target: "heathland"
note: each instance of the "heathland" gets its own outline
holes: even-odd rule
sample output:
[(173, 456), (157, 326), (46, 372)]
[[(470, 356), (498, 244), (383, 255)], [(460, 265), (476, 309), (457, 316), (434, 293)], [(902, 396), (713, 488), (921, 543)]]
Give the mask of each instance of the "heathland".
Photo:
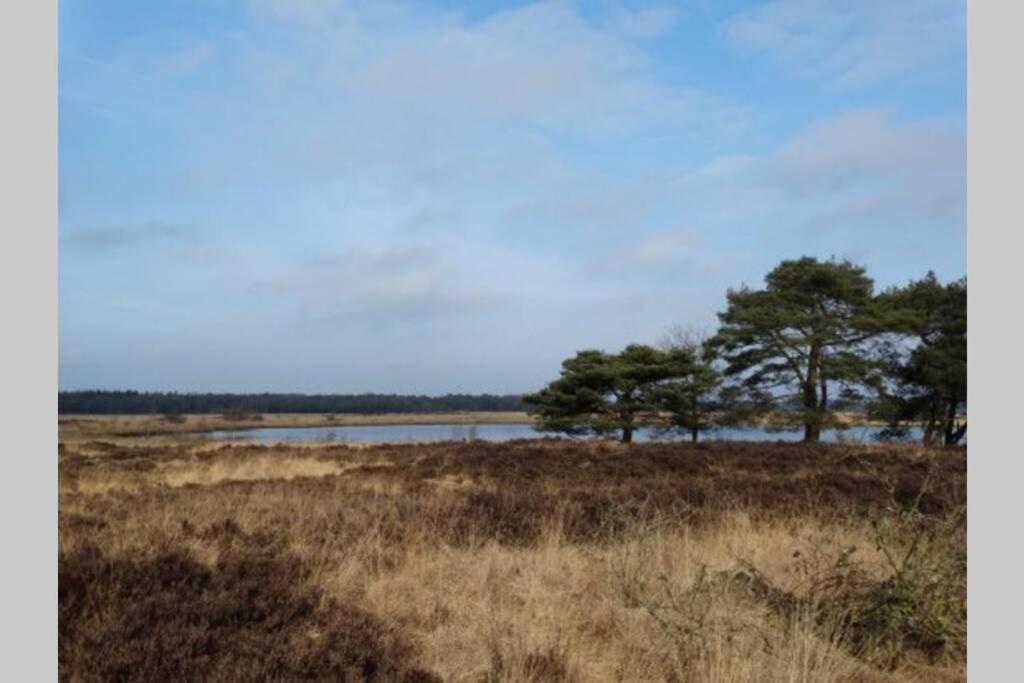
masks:
[(902, 446), (778, 443), (647, 443), (547, 440), (361, 446), (319, 444), (266, 446), (120, 438), (62, 424), (59, 451), (59, 664), (65, 680), (212, 680), (295, 679), (399, 681), (889, 681), (964, 680), (966, 616), (966, 450)]

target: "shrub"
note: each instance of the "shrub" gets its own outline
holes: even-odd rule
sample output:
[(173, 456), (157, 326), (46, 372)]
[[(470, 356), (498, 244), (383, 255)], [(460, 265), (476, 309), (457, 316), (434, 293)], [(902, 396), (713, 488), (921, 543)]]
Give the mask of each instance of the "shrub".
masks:
[(847, 548), (835, 555), (828, 555), (813, 545), (795, 557), (793, 571), (802, 579), (803, 595), (799, 597), (773, 587), (747, 562), (748, 575), (754, 576), (772, 608), (789, 616), (802, 610), (815, 614), (819, 626), (826, 626), (860, 658), (882, 666), (895, 667), (913, 652), (934, 661), (949, 657), (961, 661), (966, 659), (966, 506), (951, 506), (937, 513), (925, 512), (938, 466), (934, 460), (926, 465), (927, 473), (915, 487), (887, 476), (867, 462), (863, 463), (887, 494), (890, 503), (869, 513), (875, 546), (884, 561), (884, 575), (868, 573), (855, 556), (857, 547)]
[(228, 550), (210, 569), (181, 550), (166, 551), (149, 560), (107, 556), (95, 546), (87, 545), (72, 553), (60, 553), (58, 593), (59, 617), (58, 663), (61, 680), (237, 680), (310, 678), (340, 680), (437, 681), (436, 676), (410, 665), (413, 650), (407, 638), (384, 625), (372, 615), (351, 605), (323, 604), (322, 596), (306, 584), (306, 570), (297, 559)]
[(224, 411), (222, 416), (225, 420), (238, 421), (263, 421), (263, 415), (243, 407), (235, 407)]

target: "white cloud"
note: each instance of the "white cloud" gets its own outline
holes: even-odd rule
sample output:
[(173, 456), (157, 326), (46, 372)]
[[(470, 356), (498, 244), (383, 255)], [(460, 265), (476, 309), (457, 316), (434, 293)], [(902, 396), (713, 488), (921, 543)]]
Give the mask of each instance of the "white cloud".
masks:
[(613, 10), (612, 15), (612, 22), (615, 29), (627, 36), (643, 39), (660, 37), (672, 31), (685, 14), (680, 7), (671, 5), (656, 5), (633, 10), (620, 7)]
[[(278, 2), (252, 7), (257, 18), (208, 35), (210, 52), (176, 32), (157, 41), (143, 34), (102, 64), (62, 55), (63, 75), (62, 114), (102, 108), (119, 116), (92, 138), (78, 116), (77, 143), (62, 150), (62, 222), (73, 227), (61, 237), (75, 258), (62, 258), (62, 314), (80, 320), (68, 343), (87, 341), (96, 305), (75, 306), (86, 294), (120, 302), (129, 291), (149, 310), (158, 310), (184, 366), (190, 352), (214, 358), (196, 377), (240, 353), (262, 378), (268, 358), (280, 358), (280, 386), (300, 389), (293, 362), (332, 365), (342, 380), (390, 390), (417, 385), (452, 388), (453, 376), (486, 388), (530, 388), (557, 370), (558, 362), (577, 348), (656, 340), (668, 320), (712, 324), (726, 286), (758, 281), (779, 259), (838, 245), (877, 261), (899, 260), (899, 275), (938, 258), (903, 248), (912, 239), (957, 260), (956, 231), (963, 228), (963, 134), (932, 121), (902, 121), (889, 111), (864, 111), (828, 118), (765, 151), (748, 152), (733, 131), (751, 123), (751, 110), (687, 84), (689, 51), (662, 50), (680, 17), (664, 4), (638, 11), (584, 11), (575, 3), (551, 2), (521, 6), (477, 19), (420, 5)], [(796, 4), (785, 2), (735, 18), (729, 37), (787, 68), (852, 84), (904, 72), (925, 57), (908, 59), (879, 16), (907, 17), (907, 9), (807, 3), (805, 14), (771, 15)], [(147, 347), (145, 329), (120, 315), (126, 335), (118, 335), (126, 349)], [(759, 98), (756, 107), (776, 123), (793, 110)], [(134, 215), (165, 217), (146, 232), (117, 218)], [(95, 151), (108, 132), (121, 143), (98, 165)], [(165, 55), (173, 72), (203, 71), (201, 79), (174, 78), (156, 68)], [(173, 220), (202, 225), (203, 241), (175, 231)], [(408, 367), (380, 375), (381, 358), (402, 358)], [(108, 226), (76, 237), (76, 226)]]
[(659, 277), (672, 274), (679, 275), (692, 273), (701, 256), (702, 243), (696, 232), (689, 229), (677, 229), (673, 230), (658, 230), (635, 238), (602, 255), (590, 266), (589, 271), (597, 275), (623, 275), (627, 276), (652, 275)]
[(259, 16), (263, 16), (305, 29), (317, 29), (324, 28), (328, 23), (331, 17), (342, 4), (341, 0), (248, 0), (249, 9)]
[(865, 181), (932, 179), (935, 175), (961, 172), (964, 158), (964, 141), (959, 133), (935, 122), (922, 121), (902, 125), (895, 121), (892, 112), (883, 110), (868, 110), (844, 114), (811, 126), (801, 133), (775, 154), (766, 173), (778, 187), (797, 195), (825, 190), (835, 190)]
[(196, 71), (209, 62), (216, 52), (216, 47), (210, 42), (198, 42), (171, 53), (162, 60), (161, 66), (164, 71), (173, 75), (185, 75)]
[(683, 231), (659, 231), (647, 236), (636, 243), (624, 256), (628, 263), (636, 267), (655, 267), (680, 263), (695, 250), (697, 243), (693, 235)]
[[(362, 103), (385, 109), (398, 108), (403, 114), (438, 127), (459, 125), (477, 129), (482, 123), (513, 122), (575, 132), (596, 133), (618, 132), (653, 123), (678, 126), (684, 121), (712, 122), (725, 118), (731, 123), (743, 112), (730, 103), (697, 90), (667, 84), (653, 75), (653, 60), (613, 28), (604, 28), (583, 18), (571, 3), (552, 1), (504, 10), (475, 23), (452, 17), (434, 21), (416, 31), (383, 36), (366, 26), (346, 28), (324, 68), (334, 83)], [(633, 30), (667, 29), (669, 16), (664, 10), (632, 17)]]
[[(241, 53), (249, 79), (224, 96), (236, 102), (244, 95), (248, 106), (231, 112), (232, 135), (261, 141), (248, 149), (261, 153), (252, 162), (223, 154), (230, 169), (196, 158), (188, 178), (196, 182), (255, 172), (285, 175), (296, 188), (323, 183), (312, 200), (326, 212), (336, 209), (349, 225), (362, 225), (364, 216), (382, 226), (401, 206), (410, 210), (395, 220), (408, 225), (423, 206), (458, 217), (445, 226), (435, 225), (430, 230), (465, 235), (531, 229), (558, 231), (598, 228), (626, 229), (650, 215), (665, 199), (667, 179), (651, 176), (644, 159), (696, 140), (702, 143), (719, 131), (744, 127), (749, 111), (727, 100), (665, 80), (658, 70), (655, 55), (627, 39), (613, 25), (581, 15), (571, 2), (544, 2), (501, 11), (478, 20), (456, 15), (418, 15), (415, 22), (381, 25), (349, 7), (318, 34), (286, 41), (286, 49), (249, 41)], [(576, 153), (621, 157), (623, 144), (642, 167), (609, 173)], [(668, 16), (660, 11), (641, 21), (649, 29)]]
[(822, 78), (837, 86), (857, 86), (924, 68), (957, 49), (963, 49), (966, 40), (965, 21), (966, 4), (961, 0), (900, 0), (891, 2), (856, 0), (778, 0), (741, 12), (727, 21), (724, 27), (726, 37), (735, 46), (748, 54), (765, 55), (781, 67), (803, 77)]
[(250, 290), (257, 295), (269, 293), (290, 298), (305, 318), (373, 327), (395, 323), (433, 322), (465, 316), (494, 303), (496, 296), (484, 287), (468, 287), (459, 283), (459, 266), (437, 245), (394, 247), (352, 247), (330, 257), (292, 267), (257, 282)]
[(564, 230), (572, 229), (585, 231), (616, 232), (646, 224), (657, 209), (665, 203), (669, 190), (666, 177), (653, 174), (621, 179), (585, 180), (572, 178), (550, 195), (535, 193), (525, 202), (511, 209), (506, 216), (511, 220), (539, 226), (552, 225)]
[(868, 244), (901, 228), (928, 226), (939, 232), (963, 230), (965, 142), (961, 131), (933, 120), (901, 122), (888, 110), (867, 110), (844, 114), (814, 123), (772, 151), (760, 157), (736, 156), (719, 158), (678, 179), (677, 190), (698, 219), (711, 226), (726, 226), (734, 236), (763, 234), (767, 240), (788, 241), (790, 232), (826, 235), (836, 244), (836, 232), (847, 233), (839, 242)]
[[(365, 193), (394, 205), (470, 196), (489, 203), (499, 213), (515, 205), (546, 206), (561, 200), (587, 202), (596, 180), (588, 176), (595, 164), (573, 158), (574, 150), (615, 154), (614, 148), (628, 143), (635, 158), (695, 140), (701, 143), (723, 130), (730, 135), (748, 126), (750, 110), (728, 99), (668, 81), (659, 72), (655, 55), (606, 22), (581, 15), (571, 2), (544, 2), (501, 11), (481, 19), (427, 12), (393, 22), (380, 22), (375, 7), (344, 5), (313, 32), (259, 41), (252, 36), (232, 38), (230, 70), (239, 77), (220, 92), (205, 93), (202, 102), (229, 132), (196, 154), (178, 174), (178, 182), (212, 192), (218, 182), (240, 184), (260, 175), (287, 175), (295, 187), (313, 182), (345, 183), (349, 207)], [(239, 160), (238, 140), (259, 141), (245, 147)], [(651, 29), (658, 14), (644, 20)]]

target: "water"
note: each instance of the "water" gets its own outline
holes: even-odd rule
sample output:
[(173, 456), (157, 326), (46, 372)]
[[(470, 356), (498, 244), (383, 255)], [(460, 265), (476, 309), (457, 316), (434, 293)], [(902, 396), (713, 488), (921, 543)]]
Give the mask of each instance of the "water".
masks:
[[(474, 439), (499, 442), (517, 439), (533, 439), (557, 435), (538, 432), (529, 424), (490, 423), (473, 425), (437, 424), (295, 427), (273, 427), (237, 430), (223, 430), (206, 433), (207, 437), (219, 440), (244, 440), (265, 443), (283, 442), (392, 443), (432, 442)], [(803, 435), (803, 430), (770, 431), (763, 427), (739, 427), (701, 434), (701, 441), (728, 440), (757, 441), (799, 441)], [(827, 430), (822, 433), (822, 441), (872, 442), (879, 427), (855, 427), (847, 430)], [(689, 440), (689, 435), (661, 435), (653, 429), (641, 428), (633, 435), (636, 442), (658, 440)], [(921, 439), (921, 429), (912, 428), (909, 435), (914, 439)]]

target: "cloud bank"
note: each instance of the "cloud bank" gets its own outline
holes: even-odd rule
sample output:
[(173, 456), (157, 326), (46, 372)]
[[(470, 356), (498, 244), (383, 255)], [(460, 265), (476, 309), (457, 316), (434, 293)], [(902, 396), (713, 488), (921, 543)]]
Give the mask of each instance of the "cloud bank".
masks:
[[(672, 323), (712, 327), (728, 286), (756, 282), (782, 257), (835, 254), (864, 262), (882, 283), (901, 281), (932, 268), (948, 278), (965, 269), (963, 107), (938, 106), (929, 74), (944, 73), (955, 91), (957, 75), (946, 68), (964, 27), (959, 5), (917, 2), (888, 5), (783, 1), (726, 11), (715, 6), (531, 3), (468, 13), (423, 4), (256, 1), (177, 8), (175, 23), (150, 13), (71, 2), (61, 13), (60, 381), (63, 388), (106, 387), (257, 391), (525, 391), (552, 377), (561, 359), (582, 347), (616, 348), (631, 341), (657, 341)], [(792, 80), (820, 82), (813, 96)]]

